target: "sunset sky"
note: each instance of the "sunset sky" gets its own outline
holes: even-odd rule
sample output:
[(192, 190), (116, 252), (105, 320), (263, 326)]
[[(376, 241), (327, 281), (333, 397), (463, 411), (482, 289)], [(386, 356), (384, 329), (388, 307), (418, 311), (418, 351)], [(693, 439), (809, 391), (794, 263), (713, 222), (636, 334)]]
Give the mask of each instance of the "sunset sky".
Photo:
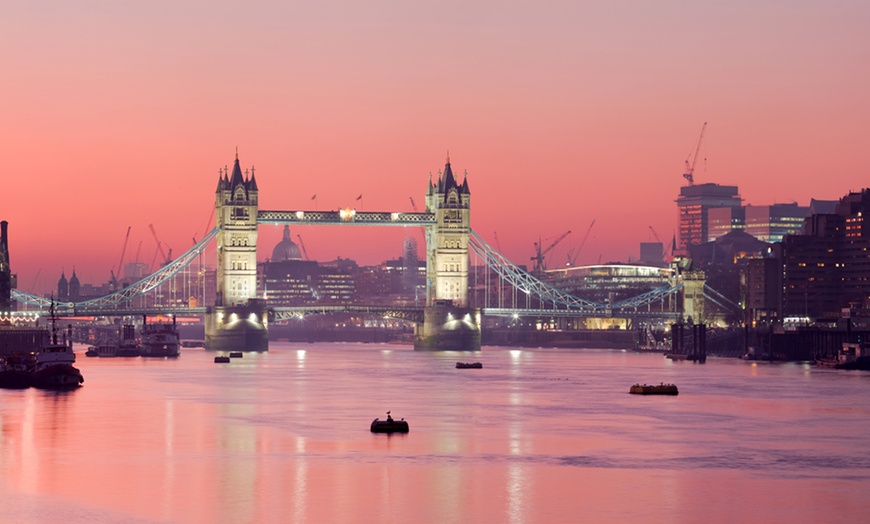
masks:
[[(87, 283), (103, 283), (118, 261), (128, 225), (133, 227), (125, 259), (151, 263), (156, 249), (148, 225), (178, 254), (203, 235), (212, 210), (219, 168), (232, 164), (237, 146), (243, 170), (255, 165), (262, 209), (313, 209), (332, 209), (356, 205), (368, 211), (411, 211), (410, 196), (422, 208), (428, 175), (442, 170), (448, 149), (455, 174), (467, 173), (472, 196), (472, 227), (514, 261), (526, 265), (540, 237), (546, 245), (565, 230), (574, 232), (551, 252), (551, 265), (564, 264), (569, 247), (577, 247), (593, 218), (596, 223), (577, 263), (636, 259), (639, 242), (652, 240), (649, 225), (668, 241), (676, 228), (676, 203), (686, 158), (693, 154), (703, 122), (709, 122), (695, 171), (695, 181), (737, 185), (746, 203), (808, 202), (810, 198), (835, 199), (870, 184), (870, 30), (870, 2), (818, 0), (560, 2), (428, 2), (367, 1), (271, 2), (185, 1), (116, 2), (112, 1), (48, 2), (7, 2), (2, 19), (0, 131), (4, 187), (0, 197), (0, 218), (10, 222), (11, 263), (22, 290), (43, 293), (53, 289), (63, 268)], [(297, 227), (311, 257), (326, 261), (341, 255), (369, 265), (400, 254), (402, 237), (420, 232), (378, 228)], [(260, 227), (260, 258), (266, 258), (282, 234), (279, 226)]]

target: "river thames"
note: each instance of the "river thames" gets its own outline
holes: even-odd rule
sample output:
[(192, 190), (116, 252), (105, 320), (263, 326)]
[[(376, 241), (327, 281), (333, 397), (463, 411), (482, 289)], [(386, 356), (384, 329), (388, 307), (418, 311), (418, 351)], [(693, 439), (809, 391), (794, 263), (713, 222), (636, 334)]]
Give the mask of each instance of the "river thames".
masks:
[[(819, 369), (800, 363), (770, 364), (711, 358), (704, 365), (671, 361), (659, 355), (619, 351), (485, 347), (481, 353), (415, 352), (408, 346), (380, 344), (278, 344), (267, 353), (248, 353), (228, 364), (213, 364), (215, 353), (185, 347), (177, 360), (85, 358), (83, 346), (75, 348), (86, 383), (74, 392), (0, 390), (0, 522), (426, 522), (431, 523), (646, 522), (858, 522), (870, 516), (870, 372)], [(368, 425), (387, 411), (410, 422), (408, 435), (371, 434)], [(681, 393), (675, 397), (628, 395), (629, 387), (635, 383), (677, 383)], [(456, 361), (481, 361), (484, 369), (455, 369)]]

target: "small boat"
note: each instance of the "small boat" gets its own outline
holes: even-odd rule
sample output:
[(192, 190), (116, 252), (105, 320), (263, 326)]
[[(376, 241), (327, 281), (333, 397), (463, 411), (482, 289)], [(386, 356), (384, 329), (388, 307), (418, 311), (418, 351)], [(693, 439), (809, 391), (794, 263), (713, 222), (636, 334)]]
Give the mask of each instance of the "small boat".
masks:
[(243, 358), (243, 353), (239, 351), (235, 351), (237, 352), (230, 352), (229, 355), (230, 358)]
[(631, 387), (629, 393), (633, 394), (648, 395), (678, 395), (678, 389), (676, 385), (672, 384), (666, 384), (662, 383), (658, 385), (651, 385), (643, 384), (645, 385), (636, 384)]
[(394, 420), (391, 416), (388, 410), (386, 420), (380, 420), (377, 418), (372, 421), (370, 428), (371, 432), (376, 433), (409, 433), (409, 426), (407, 421), (403, 418), (399, 420)]
[(482, 366), (483, 367), (481, 362), (468, 363), (460, 362), (456, 362), (456, 366), (454, 366), (458, 369), (482, 369)]
[(87, 353), (91, 351), (93, 355), (99, 357), (116, 357), (118, 354), (118, 345), (105, 344), (107, 345), (101, 345), (93, 346), (86, 351), (86, 355), (91, 356)]
[(230, 361), (230, 357), (228, 356), (215, 356), (214, 359), (214, 363), (229, 363)]
[(96, 357), (98, 356), (98, 352), (96, 347), (94, 346), (89, 346), (84, 354), (88, 357)]

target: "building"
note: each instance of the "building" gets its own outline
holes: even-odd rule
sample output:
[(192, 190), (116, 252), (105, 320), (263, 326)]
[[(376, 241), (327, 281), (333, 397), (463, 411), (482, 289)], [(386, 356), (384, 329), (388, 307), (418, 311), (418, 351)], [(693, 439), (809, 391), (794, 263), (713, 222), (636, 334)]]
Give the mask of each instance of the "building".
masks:
[(644, 265), (661, 267), (665, 265), (664, 258), (664, 251), (662, 242), (641, 242), (639, 252), (640, 250), (640, 264)]
[(733, 231), (743, 230), (745, 225), (745, 207), (732, 207), (728, 207), (712, 208), (708, 210), (708, 232), (706, 241), (711, 242)]
[(745, 206), (745, 231), (763, 242), (780, 242), (785, 235), (800, 231), (804, 221), (810, 214), (810, 207), (800, 206), (796, 203), (778, 204), (757, 206), (749, 205)]
[(289, 226), (285, 225), (282, 239), (273, 249), (271, 259), (258, 265), (257, 278), (258, 295), (266, 298), (270, 306), (300, 306), (316, 304), (351, 304), (356, 296), (354, 276), (358, 268), (354, 261), (340, 258), (334, 261), (321, 264), (316, 261), (303, 260), (299, 246), (292, 241)]
[(813, 214), (805, 220), (801, 233), (784, 236), (780, 247), (782, 283), (781, 309), (783, 317), (837, 318), (843, 309), (860, 306), (870, 301), (870, 222), (870, 190), (865, 189), (860, 192), (853, 192), (841, 199), (832, 214)]
[(699, 245), (708, 240), (709, 232), (709, 210), (713, 208), (729, 207), (740, 208), (742, 200), (739, 195), (737, 186), (723, 186), (713, 183), (697, 184), (680, 187), (680, 197), (676, 200), (678, 211), (679, 234), (677, 247), (679, 252), (685, 254), (689, 245)]
[(17, 287), (16, 277), (11, 273), (9, 252), (8, 245), (8, 221), (0, 221), (0, 310), (5, 311), (10, 311), (16, 309), (16, 304), (11, 298), (11, 292), (13, 288)]

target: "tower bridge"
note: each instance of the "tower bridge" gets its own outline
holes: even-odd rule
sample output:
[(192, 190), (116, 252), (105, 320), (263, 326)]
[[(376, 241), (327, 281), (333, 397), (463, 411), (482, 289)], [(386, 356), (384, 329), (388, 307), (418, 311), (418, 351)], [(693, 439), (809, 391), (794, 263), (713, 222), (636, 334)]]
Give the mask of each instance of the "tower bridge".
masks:
[[(470, 228), (470, 193), (467, 177), (461, 183), (454, 177), (449, 157), (437, 180), (428, 179), (425, 212), (364, 212), (350, 208), (328, 211), (258, 209), (258, 185), (253, 173), (243, 175), (237, 154), (231, 171), (221, 170), (215, 194), (216, 228), (169, 265), (129, 286), (106, 296), (75, 303), (60, 303), (57, 308), (60, 315), (145, 314), (152, 310), (129, 307), (132, 299), (152, 293), (200, 255), (213, 240), (217, 245), (217, 266), (216, 299), (213, 305), (175, 309), (176, 314), (205, 312), (207, 349), (268, 349), (268, 323), (308, 313), (353, 312), (392, 316), (416, 322), (415, 349), (477, 350), (480, 346), (481, 316), (621, 317), (633, 319), (672, 319), (684, 314), (700, 318), (706, 298), (721, 305), (725, 299), (705, 286), (702, 278), (688, 278), (676, 273), (658, 288), (610, 303), (581, 297), (542, 281), (509, 261)], [(257, 250), (258, 226), (265, 224), (325, 225), (342, 226), (424, 226), (426, 245), (426, 299), (423, 307), (393, 307), (354, 305), (326, 306), (316, 305), (297, 308), (272, 308), (257, 296)], [(13, 299), (47, 309), (51, 300), (15, 290), (11, 294)], [(486, 269), (485, 276), (469, 275), (470, 254), (479, 258)], [(484, 297), (469, 298), (469, 288), (484, 289)], [(672, 305), (680, 292), (689, 309)], [(691, 292), (682, 293), (684, 285), (691, 285)], [(163, 313), (172, 313), (168, 308), (156, 308)], [(666, 300), (672, 304), (666, 309), (663, 305)]]

